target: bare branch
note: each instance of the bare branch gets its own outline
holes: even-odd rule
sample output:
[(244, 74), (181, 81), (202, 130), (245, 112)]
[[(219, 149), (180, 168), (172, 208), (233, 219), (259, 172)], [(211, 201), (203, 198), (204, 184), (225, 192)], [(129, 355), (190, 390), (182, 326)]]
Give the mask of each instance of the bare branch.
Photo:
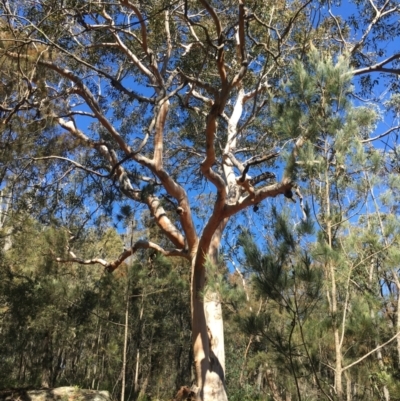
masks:
[(163, 147), (164, 143), (163, 134), (167, 115), (169, 106), (169, 101), (164, 101), (158, 108), (156, 117), (155, 126), (154, 149), (154, 156), (153, 160), (156, 172), (160, 171), (163, 166)]
[(288, 23), (283, 32), (281, 35), (280, 39), (283, 41), (286, 36), (289, 36), (289, 34), (293, 27), (296, 20), (304, 9), (313, 1), (311, 0), (309, 0), (307, 1), (299, 7), (294, 16), (290, 18)]
[(253, 14), (252, 14), (256, 21), (261, 25), (269, 30), (273, 31), (276, 35), (279, 40), (281, 40), (281, 36), (280, 35), (279, 30), (278, 30), (269, 24), (267, 24), (260, 19), (254, 12)]
[(374, 141), (382, 138), (385, 137), (394, 131), (399, 130), (400, 130), (400, 126), (396, 126), (391, 128), (385, 132), (375, 137), (363, 140), (361, 140), (361, 143), (367, 143), (372, 142)]
[(214, 103), (209, 113), (207, 118), (206, 133), (206, 158), (201, 164), (200, 168), (203, 174), (208, 180), (214, 184), (217, 189), (219, 195), (219, 199), (221, 202), (225, 199), (226, 193), (225, 187), (225, 183), (221, 176), (213, 171), (212, 168), (216, 160), (215, 147), (214, 141), (217, 128), (217, 116), (219, 115), (219, 111), (220, 105)]
[[(175, 183), (172, 179), (162, 168), (162, 152), (163, 132), (166, 116), (168, 109), (168, 100), (163, 100), (161, 105), (159, 114), (156, 118), (156, 127), (154, 159), (150, 160), (136, 152), (129, 151), (130, 147), (120, 138), (121, 143), (124, 147), (125, 153), (132, 158), (155, 173), (169, 194), (178, 200), (180, 208), (185, 212), (180, 214), (182, 226), (187, 236), (187, 240), (190, 247), (194, 246), (197, 242), (197, 235), (193, 223), (189, 203), (186, 193), (182, 187)], [(96, 143), (88, 138), (74, 126), (72, 122), (66, 122), (60, 118), (60, 124), (66, 129), (78, 137), (82, 139), (90, 146), (99, 150), (106, 158), (110, 162), (111, 166), (118, 166), (118, 168), (114, 169), (121, 185), (121, 191), (131, 198), (139, 202), (143, 202), (138, 192), (133, 189), (127, 174), (123, 168), (118, 163), (116, 156), (102, 143)], [(158, 224), (163, 230), (168, 238), (177, 246), (183, 248), (185, 245), (185, 240), (176, 227), (166, 216), (165, 212), (157, 198), (152, 196), (145, 201), (150, 209)], [(71, 72), (62, 70), (61, 72), (81, 83)], [(100, 120), (100, 114), (94, 105), (92, 108), (94, 112)], [(91, 93), (86, 94), (83, 88), (83, 92), (90, 101)], [(110, 130), (115, 131), (114, 127), (110, 123)], [(119, 133), (117, 136), (112, 135), (118, 141)], [(107, 121), (104, 116), (105, 123)]]
[(171, 57), (172, 51), (172, 44), (170, 28), (169, 19), (170, 19), (170, 15), (168, 10), (166, 10), (165, 13), (165, 29), (167, 40), (167, 51), (163, 62), (163, 66), (160, 72), (164, 75), (167, 69), (168, 63)]
[[(160, 86), (163, 86), (163, 79), (159, 70), (155, 54), (151, 48), (149, 48), (147, 38), (147, 30), (145, 22), (139, 9), (133, 4), (128, 0), (121, 0), (124, 5), (129, 8), (133, 10), (137, 17), (139, 21), (141, 29), (142, 41), (142, 46), (143, 50), (147, 56), (149, 61), (150, 66), (152, 70), (153, 76), (157, 81)], [(139, 63), (138, 67), (142, 69), (142, 67), (146, 68), (132, 52), (124, 44), (125, 51), (131, 58), (135, 63)], [(122, 44), (121, 40), (117, 34), (113, 33), (118, 43)], [(153, 78), (150, 75), (146, 74), (149, 78)], [(111, 24), (113, 21), (111, 18)]]
[(266, 82), (262, 84), (261, 84), (256, 88), (248, 93), (245, 94), (243, 99), (243, 103), (245, 103), (249, 100), (253, 98), (258, 94), (261, 93), (270, 87), (270, 85)]
[(200, 100), (206, 104), (212, 106), (213, 102), (213, 100), (201, 94), (195, 90), (194, 89), (190, 91), (188, 95), (192, 94), (194, 98)]
[(87, 172), (103, 178), (109, 178), (111, 174), (105, 175), (104, 175), (88, 168), (73, 160), (64, 157), (58, 156), (47, 156), (45, 157), (40, 157), (32, 158), (30, 159), (35, 161), (46, 160), (51, 160), (53, 159), (66, 161), (72, 164), (78, 168)]
[(245, 162), (246, 167), (256, 165), (266, 161), (268, 161), (279, 156), (279, 152), (273, 152), (268, 154), (259, 156), (259, 155), (254, 156), (249, 159)]
[(102, 125), (103, 125), (116, 141), (122, 150), (127, 154), (132, 153), (132, 149), (127, 144), (114, 127), (108, 120), (105, 115), (101, 112), (101, 108), (91, 92), (78, 76), (77, 76), (71, 71), (65, 68), (60, 67), (54, 63), (47, 61), (39, 61), (40, 64), (56, 72), (62, 76), (70, 80), (75, 83), (76, 87), (76, 93), (80, 94), (85, 100), (87, 104), (93, 112)]
[[(237, 126), (243, 111), (243, 100), (245, 93), (241, 87), (238, 92), (234, 107), (231, 115), (228, 121), (228, 134), (225, 148), (223, 152), (227, 155), (231, 154), (236, 148), (237, 144)], [(223, 165), (224, 171), (225, 176), (229, 187), (236, 184), (234, 171), (233, 171), (232, 159), (225, 157)]]
[(142, 42), (142, 47), (145, 53), (149, 55), (149, 51), (147, 43), (147, 32), (145, 22), (141, 13), (139, 9), (133, 4), (128, 0), (121, 0), (121, 3), (132, 10), (136, 15), (138, 19), (141, 28)]
[(342, 368), (342, 372), (356, 365), (365, 359), (369, 356), (377, 351), (382, 348), (389, 344), (397, 338), (400, 334), (400, 332), (397, 332), (396, 334), (387, 341), (384, 343), (378, 346), (369, 352), (364, 355), (360, 358), (352, 363)]
[(119, 255), (117, 259), (107, 264), (106, 268), (109, 272), (113, 272), (116, 269), (129, 257), (136, 253), (140, 249), (153, 249), (159, 252), (165, 256), (168, 257), (176, 256), (183, 257), (187, 259), (189, 258), (188, 254), (184, 251), (177, 249), (166, 250), (161, 247), (157, 244), (146, 240), (139, 240), (134, 244), (132, 248), (126, 250)]
[(244, 167), (243, 163), (238, 160), (232, 152), (226, 153), (226, 156), (229, 157), (229, 158), (235, 167), (242, 173), (244, 169)]
[(369, 34), (373, 28), (383, 16), (387, 15), (392, 12), (396, 11), (396, 8), (384, 11), (388, 5), (390, 1), (386, 0), (386, 1), (380, 10), (378, 10), (374, 5), (375, 12), (375, 16), (365, 30), (360, 40), (356, 43), (354, 45), (350, 51), (351, 54), (354, 54), (364, 43)]
[(243, 0), (239, 0), (239, 26), (236, 41), (237, 41), (238, 53), (241, 66), (240, 70), (232, 80), (232, 86), (237, 86), (241, 82), (245, 75), (247, 71), (248, 66), (248, 62), (245, 44), (245, 36), (244, 27), (245, 11), (244, 4)]
[(353, 71), (353, 75), (355, 76), (369, 73), (374, 72), (380, 72), (391, 73), (395, 74), (400, 75), (400, 69), (390, 68), (384, 68), (385, 65), (395, 60), (400, 59), (400, 53), (396, 53), (390, 57), (374, 65), (358, 69), (358, 70)]
[(343, 35), (340, 24), (337, 18), (333, 13), (331, 7), (331, 1), (329, 1), (328, 4), (328, 10), (330, 15), (335, 22), (337, 29), (339, 33), (340, 39), (343, 44), (343, 46), (347, 47), (347, 43)]
[(274, 183), (276, 184), (269, 185), (256, 190), (254, 196), (250, 194), (244, 198), (240, 199), (239, 201), (234, 204), (230, 205), (226, 205), (223, 212), (223, 217), (229, 217), (234, 215), (241, 211), (250, 206), (258, 203), (267, 198), (274, 197), (287, 193), (288, 191), (292, 189), (293, 185), (292, 183)]
[(211, 16), (214, 22), (216, 29), (218, 37), (220, 37), (222, 32), (222, 28), (221, 23), (213, 7), (211, 7), (207, 0), (200, 0), (201, 4), (204, 6), (207, 11)]
[(177, 256), (189, 259), (187, 252), (177, 249), (164, 249), (157, 244), (146, 240), (139, 240), (130, 249), (124, 250), (113, 262), (108, 262), (103, 259), (98, 258), (88, 259), (84, 259), (76, 257), (72, 252), (72, 258), (56, 258), (56, 261), (60, 263), (76, 263), (84, 265), (99, 264), (105, 267), (109, 272), (113, 272), (115, 270), (128, 258), (136, 253), (140, 249), (154, 249), (162, 254), (167, 257)]
[(261, 182), (271, 179), (275, 179), (276, 177), (277, 176), (273, 173), (266, 171), (254, 177), (250, 180), (250, 184), (254, 186)]
[[(67, 55), (78, 62), (80, 64), (85, 66), (91, 70), (96, 72), (110, 80), (112, 86), (113, 86), (120, 90), (125, 94), (131, 99), (135, 99), (142, 102), (154, 103), (154, 99), (148, 98), (144, 96), (138, 94), (134, 91), (130, 91), (119, 82), (119, 80), (114, 77), (106, 72), (89, 63), (85, 60), (80, 58), (74, 53), (69, 52), (69, 51), (62, 47), (57, 43), (53, 41), (37, 26), (30, 21), (27, 21), (23, 16), (18, 17), (22, 19), (43, 35), (48, 43), (46, 43), (38, 39), (31, 40), (27, 43), (25, 40), (15, 39), (12, 41), (28, 44), (33, 43), (33, 44), (37, 43), (47, 47), (49, 44), (56, 49), (62, 53)], [(110, 43), (106, 44), (104, 43), (102, 44), (98, 44), (98, 46), (105, 45), (112, 47), (120, 47), (120, 43)], [(15, 57), (15, 54), (11, 52), (7, 52), (8, 55)]]
[(238, 35), (239, 39), (238, 44), (237, 44), (240, 50), (241, 62), (242, 64), (245, 63), (247, 67), (247, 57), (245, 43), (245, 13), (246, 15), (245, 9), (244, 2), (243, 0), (239, 0), (239, 24)]
[(67, 259), (63, 258), (58, 257), (57, 256), (56, 261), (60, 263), (76, 263), (84, 265), (97, 264), (99, 264), (105, 267), (108, 267), (108, 262), (103, 259), (98, 258), (88, 259), (84, 259), (76, 257), (66, 258)]

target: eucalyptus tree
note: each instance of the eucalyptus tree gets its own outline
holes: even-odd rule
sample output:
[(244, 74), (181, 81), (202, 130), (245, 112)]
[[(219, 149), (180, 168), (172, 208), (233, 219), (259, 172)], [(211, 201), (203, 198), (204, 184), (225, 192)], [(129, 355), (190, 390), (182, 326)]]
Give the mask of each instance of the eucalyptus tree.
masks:
[[(381, 72), (391, 91), (395, 89), (400, 53), (386, 54), (387, 44), (399, 37), (399, 8), (395, 0), (355, 2), (353, 14), (346, 20), (329, 1), (305, 0), (267, 2), (245, 1), (172, 0), (130, 1), (65, 0), (13, 1), (3, 0), (1, 4), (2, 54), (3, 65), (13, 65), (20, 89), (2, 103), (3, 123), (8, 128), (16, 118), (28, 127), (35, 122), (51, 129), (37, 130), (34, 146), (24, 155), (29, 166), (17, 166), (21, 177), (27, 172), (44, 171), (43, 180), (35, 183), (40, 190), (45, 180), (60, 183), (56, 190), (49, 190), (47, 199), (59, 205), (67, 202), (60, 194), (67, 192), (75, 199), (81, 197), (83, 208), (87, 204), (89, 220), (96, 204), (107, 201), (109, 213), (115, 200), (125, 207), (146, 208), (162, 233), (157, 239), (144, 237), (125, 250), (114, 260), (80, 258), (71, 247), (69, 255), (60, 255), (59, 260), (102, 265), (111, 272), (139, 249), (152, 248), (165, 256), (185, 258), (191, 271), (191, 307), (193, 345), (199, 400), (227, 400), (224, 382), (225, 365), (221, 300), (217, 291), (206, 290), (207, 266), (217, 263), (219, 247), (229, 220), (247, 208), (254, 208), (265, 199), (283, 195), (291, 199), (297, 188), (295, 171), (300, 150), (306, 145), (319, 147), (318, 124), (302, 116), (301, 108), (287, 114), (282, 98), (286, 93), (282, 83), (290, 78), (294, 60), (306, 60), (314, 47), (336, 59), (340, 54), (348, 58), (353, 77), (360, 77), (363, 100), (377, 88), (374, 74)], [(274, 165), (279, 170), (280, 180), (271, 171)], [(395, 128), (391, 128), (380, 137), (387, 137)], [(79, 186), (74, 178), (79, 169)]]

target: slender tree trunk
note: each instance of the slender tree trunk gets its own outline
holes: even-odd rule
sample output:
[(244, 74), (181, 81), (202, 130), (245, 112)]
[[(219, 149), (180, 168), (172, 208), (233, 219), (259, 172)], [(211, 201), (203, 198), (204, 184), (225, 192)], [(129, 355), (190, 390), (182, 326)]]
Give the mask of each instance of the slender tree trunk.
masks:
[[(385, 369), (384, 368), (384, 363), (383, 361), (381, 348), (380, 348), (376, 351), (377, 361), (378, 359), (378, 364), (381, 370)], [(385, 401), (390, 401), (390, 394), (388, 389), (386, 385), (382, 385), (384, 386), (382, 388)], [(371, 263), (370, 274), (370, 286), (372, 286), (373, 279), (374, 275), (374, 268), (373, 263)], [(373, 322), (375, 319), (375, 314), (373, 309), (371, 309), (370, 312), (371, 318)], [(380, 344), (380, 341), (374, 341), (374, 344), (377, 348)]]
[[(263, 388), (263, 365), (261, 364), (258, 369), (257, 378), (256, 383), (257, 391), (259, 394), (262, 390)], [(265, 373), (268, 374), (269, 372)]]
[[(384, 369), (384, 365), (382, 355), (381, 349), (378, 349), (377, 353), (377, 357), (379, 366), (382, 370)], [(390, 394), (388, 389), (386, 385), (383, 385), (383, 388), (382, 388), (385, 401), (390, 401)], [(375, 345), (378, 346), (380, 345), (379, 342), (376, 342)]]
[[(367, 179), (370, 187), (370, 193), (372, 197), (375, 207), (376, 213), (377, 213), (382, 236), (384, 239), (385, 246), (388, 247), (389, 245), (385, 236), (385, 232), (379, 209), (368, 174), (366, 174)], [(373, 281), (375, 274), (375, 268), (373, 260), (370, 267), (370, 271), (369, 278), (370, 285), (372, 288)], [(396, 271), (393, 268), (393, 278), (395, 282), (398, 294), (400, 287), (400, 282)], [(377, 357), (380, 368), (383, 369), (384, 365), (382, 358), (382, 353), (380, 348), (377, 352)], [(399, 315), (400, 297), (398, 297), (397, 308), (397, 323), (396, 332), (399, 332), (400, 327), (399, 320)], [(383, 385), (383, 390), (385, 401), (390, 401), (390, 394), (388, 389), (386, 385)], [(398, 357), (400, 358), (400, 341), (399, 336), (396, 338), (397, 344)], [(372, 309), (371, 314), (372, 319), (376, 318)], [(374, 345), (379, 346), (378, 341)]]
[[(400, 286), (397, 286), (397, 308), (396, 315), (397, 313), (396, 320), (396, 332), (400, 332)], [(397, 340), (397, 350), (398, 366), (400, 369), (400, 336), (398, 336), (396, 342)]]
[[(96, 361), (92, 383), (92, 389), (95, 389), (96, 380), (97, 378), (97, 386), (98, 386), (100, 381), (98, 377), (99, 375), (97, 374), (98, 368), (98, 366), (100, 362), (99, 353), (100, 347), (101, 335), (102, 327), (100, 323), (99, 324), (99, 329), (96, 343), (97, 347), (96, 354)], [(99, 370), (101, 370), (101, 366), (100, 364)]]
[(144, 308), (144, 294), (142, 294), (141, 303), (141, 307), (139, 317), (139, 323), (138, 338), (136, 342), (136, 361), (135, 365), (134, 386), (134, 394), (138, 394), (139, 388), (139, 376), (140, 354), (140, 345), (141, 331), (142, 323)]
[[(330, 310), (333, 322), (333, 328), (335, 352), (335, 381), (334, 386), (337, 396), (338, 401), (343, 401), (343, 386), (342, 377), (343, 373), (342, 366), (342, 355), (340, 335), (339, 326), (337, 298), (338, 294), (337, 293), (335, 267), (332, 258), (328, 255), (329, 259), (327, 262), (327, 268), (331, 283), (331, 287), (328, 291), (328, 298)], [(326, 225), (327, 245), (331, 250), (333, 241), (332, 234), (331, 216), (330, 213), (331, 209), (330, 194), (330, 182), (328, 172), (328, 166), (325, 175), (325, 191), (326, 213)]]
[[(337, 294), (335, 267), (331, 260), (328, 263), (328, 269), (330, 277), (331, 284), (331, 288), (327, 292), (331, 317), (332, 317), (335, 353), (334, 387), (337, 395), (337, 401), (342, 401), (343, 397), (343, 387), (342, 376), (343, 372), (342, 363), (342, 353), (340, 337), (339, 322), (338, 317)], [(327, 226), (330, 226), (329, 222)]]
[(140, 349), (138, 346), (136, 353), (136, 362), (135, 367), (134, 386), (134, 393), (136, 394), (139, 390), (139, 369), (140, 353)]
[[(398, 334), (400, 331), (400, 281), (397, 275), (398, 273), (393, 269), (392, 273), (396, 285), (397, 293), (397, 299), (396, 318), (396, 322), (395, 329)], [(396, 340), (397, 358), (398, 367), (400, 368), (400, 336), (397, 336)]]
[[(8, 217), (8, 213), (11, 203), (11, 196), (7, 193), (6, 189), (0, 190), (0, 229), (3, 229)], [(8, 227), (3, 234), (4, 240), (3, 251), (6, 252), (12, 247), (12, 242), (11, 238), (12, 228)]]
[(57, 355), (57, 359), (56, 366), (55, 365), (52, 372), (51, 383), (52, 387), (55, 387), (57, 382), (58, 377), (61, 371), (62, 371), (62, 367), (64, 356), (64, 352), (63, 348), (59, 348), (58, 351)]
[(335, 323), (334, 333), (335, 351), (336, 362), (335, 360), (335, 387), (338, 401), (342, 401), (343, 397), (343, 393), (342, 372), (342, 357), (340, 344), (339, 331), (338, 326), (337, 328)]
[(240, 372), (239, 381), (240, 386), (244, 385), (243, 384), (245, 371), (247, 364), (247, 356), (251, 346), (253, 342), (253, 335), (250, 335), (250, 337), (244, 353), (243, 360), (243, 361)]
[(346, 383), (346, 401), (352, 401), (352, 387), (351, 376), (348, 371), (346, 373), (345, 371)]
[(122, 378), (121, 391), (121, 396), (120, 400), (123, 401), (125, 400), (126, 375), (127, 354), (128, 336), (129, 311), (129, 278), (128, 280), (126, 292), (126, 298), (125, 317), (124, 338), (123, 355), (122, 373), (121, 371)]
[(22, 373), (24, 369), (24, 363), (23, 365), (24, 359), (24, 357), (23, 350), (20, 355), (19, 362), (19, 366), (18, 375), (17, 377), (19, 382), (22, 383), (23, 383), (22, 377), (23, 379), (23, 375)]
[[(279, 390), (276, 384), (276, 380), (275, 379), (273, 370), (271, 369), (267, 366), (267, 368), (265, 374), (266, 381), (275, 401), (283, 401), (283, 400), (279, 392)], [(258, 372), (263, 372), (262, 366), (260, 366), (260, 371)], [(260, 388), (258, 388), (258, 391), (260, 391)]]

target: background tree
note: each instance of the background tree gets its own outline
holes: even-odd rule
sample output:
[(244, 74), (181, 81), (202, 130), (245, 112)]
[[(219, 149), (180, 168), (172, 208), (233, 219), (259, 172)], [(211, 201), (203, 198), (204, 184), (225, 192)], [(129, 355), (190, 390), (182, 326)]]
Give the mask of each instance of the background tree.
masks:
[[(173, 265), (153, 253), (142, 254), (142, 262), (132, 261), (130, 265), (122, 265), (116, 278), (91, 267), (70, 263), (62, 264), (55, 262), (53, 252), (63, 252), (69, 235), (63, 230), (43, 226), (27, 218), (24, 227), (12, 236), (12, 246), (1, 258), (0, 310), (2, 315), (0, 342), (3, 364), (0, 370), (0, 387), (42, 386), (51, 387), (80, 383), (81, 387), (97, 389), (107, 388), (117, 398), (122, 391), (122, 369), (124, 352), (126, 356), (125, 377), (125, 399), (151, 396), (169, 398), (182, 384), (191, 380), (192, 354), (190, 340), (190, 314), (186, 304), (189, 293), (189, 279), (186, 267), (177, 263)], [(109, 230), (99, 237), (98, 232), (92, 231), (86, 234), (79, 247), (81, 254), (88, 257), (101, 251), (105, 257), (115, 258), (121, 245), (121, 237), (113, 230)], [(125, 334), (125, 302), (124, 293), (129, 296), (127, 346), (124, 350)]]
[[(285, 214), (278, 215), (274, 208), (268, 228), (267, 252), (261, 253), (247, 232), (241, 239), (246, 258), (245, 263), (254, 274), (255, 287), (265, 305), (273, 301), (280, 310), (282, 325), (273, 325), (271, 306), (245, 317), (243, 325), (248, 334), (266, 342), (281, 357), (287, 358), (286, 365), (293, 379), (298, 400), (303, 394), (311, 395), (314, 386), (314, 398), (343, 399), (390, 399), (390, 389), (394, 396), (397, 392), (394, 384), (394, 365), (388, 366), (383, 362), (383, 353), (389, 353), (383, 347), (395, 340), (399, 333), (390, 322), (382, 320), (391, 285), (396, 286), (398, 272), (387, 271), (383, 266), (393, 258), (385, 253), (397, 240), (397, 224), (389, 217), (387, 227), (383, 227), (382, 213), (387, 209), (392, 210), (393, 197), (387, 198), (387, 193), (378, 201), (371, 187), (371, 183), (384, 194), (380, 176), (384, 175), (391, 156), (377, 149), (362, 147), (365, 133), (371, 131), (378, 114), (364, 106), (352, 107), (347, 100), (350, 88), (343, 72), (343, 60), (339, 59), (336, 65), (312, 51), (307, 64), (297, 63), (287, 87), (287, 100), (283, 106), (289, 114), (301, 116), (310, 134), (317, 132), (316, 145), (305, 144), (299, 151), (295, 169), (298, 178), (309, 182), (307, 192), (312, 200), (312, 211), (318, 228), (314, 236), (302, 238), (308, 229), (310, 208), (303, 208), (304, 215), (296, 225), (297, 240), (289, 228)], [(273, 382), (270, 390), (276, 393), (279, 388), (291, 391), (286, 379), (280, 386)], [(369, 377), (375, 381), (369, 386), (358, 382), (358, 377)], [(313, 386), (303, 384), (304, 377), (314, 379)], [(387, 273), (391, 277), (392, 285), (382, 279)], [(325, 383), (329, 383), (336, 390), (333, 396)], [(359, 365), (355, 374), (352, 367)], [(330, 371), (321, 370), (321, 364)], [(256, 354), (255, 359), (259, 363), (260, 357)], [(286, 127), (286, 119), (281, 122)]]

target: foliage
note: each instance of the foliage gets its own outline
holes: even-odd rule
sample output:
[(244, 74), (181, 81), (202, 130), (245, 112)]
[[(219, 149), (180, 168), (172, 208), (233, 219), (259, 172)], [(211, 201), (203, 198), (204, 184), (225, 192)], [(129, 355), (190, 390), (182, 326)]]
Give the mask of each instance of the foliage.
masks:
[[(67, 239), (66, 232), (52, 227), (45, 228), (26, 218), (23, 230), (12, 237), (13, 247), (1, 258), (1, 312), (2, 316), (0, 346), (3, 358), (0, 380), (0, 387), (23, 386), (58, 386), (79, 384), (79, 387), (108, 389), (116, 396), (120, 388), (123, 335), (124, 298), (120, 295), (129, 289), (130, 302), (129, 313), (129, 374), (132, 378), (136, 369), (141, 369), (138, 373), (140, 389), (133, 389), (134, 383), (128, 379), (127, 386), (131, 396), (142, 388), (145, 381), (151, 390), (143, 388), (143, 394), (157, 393), (168, 397), (174, 389), (190, 379), (190, 342), (187, 304), (188, 292), (188, 279), (181, 275), (182, 266), (172, 265), (150, 254), (148, 262), (140, 263), (133, 261), (130, 267), (126, 265), (116, 280), (100, 271), (74, 264), (58, 264), (54, 259), (53, 252), (63, 254)], [(110, 229), (100, 238), (91, 232), (80, 245), (88, 254), (101, 247), (105, 258), (112, 255), (120, 237)], [(140, 349), (140, 360), (136, 367), (136, 359)]]

